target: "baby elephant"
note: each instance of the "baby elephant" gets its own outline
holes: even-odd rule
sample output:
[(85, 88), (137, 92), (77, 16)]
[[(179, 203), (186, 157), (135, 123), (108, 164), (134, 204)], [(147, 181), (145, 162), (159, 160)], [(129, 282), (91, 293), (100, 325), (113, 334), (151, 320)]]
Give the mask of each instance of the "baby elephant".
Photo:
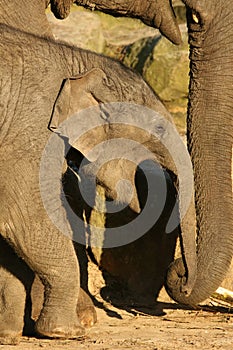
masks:
[[(114, 129), (111, 137), (112, 111), (104, 108), (110, 103), (119, 103), (123, 107), (128, 104), (141, 106), (145, 112), (137, 116), (138, 125), (124, 129), (124, 124), (131, 123), (124, 111), (118, 115), (122, 118), (117, 134), (126, 138), (132, 135), (134, 143), (142, 143), (149, 149), (152, 156), (165, 168), (176, 174), (176, 167), (166, 147), (170, 145), (170, 151), (177, 150), (177, 157), (181, 152), (173, 129), (169, 127), (171, 123), (170, 115), (154, 93), (141, 77), (118, 62), (97, 54), (57, 42), (21, 32), (5, 25), (0, 25), (1, 41), (0, 49), (1, 63), (0, 67), (1, 83), (1, 112), (3, 127), (1, 131), (0, 164), (1, 168), (0, 191), (0, 234), (11, 246), (24, 263), (24, 268), (17, 267), (17, 261), (13, 262), (6, 252), (4, 242), (0, 247), (0, 293), (0, 337), (18, 337), (22, 332), (24, 322), (25, 298), (29, 296), (34, 274), (39, 277), (45, 289), (43, 307), (35, 326), (37, 334), (48, 337), (71, 338), (82, 336), (84, 330), (77, 316), (77, 306), (80, 287), (80, 274), (79, 265), (72, 242), (73, 231), (59, 230), (57, 222), (67, 223), (67, 211), (63, 204), (61, 185), (61, 175), (65, 152), (59, 159), (60, 148), (55, 148), (55, 154), (48, 153), (51, 137), (62, 142), (65, 150), (67, 136), (59, 130), (53, 134), (47, 129), (51, 118), (50, 128), (55, 129), (64, 120), (75, 112), (91, 107), (100, 111), (99, 120), (105, 122), (96, 129), (92, 123), (92, 114), (83, 114), (83, 118), (72, 130), (77, 133), (88, 123), (97, 139), (91, 135), (80, 137), (77, 143), (67, 140), (87, 158), (93, 166), (85, 168), (83, 174), (95, 175), (95, 170), (101, 160), (97, 155), (88, 156), (94, 140), (116, 138)], [(97, 174), (109, 196), (115, 198), (115, 179), (110, 167)], [(127, 183), (133, 182), (135, 167), (124, 167), (124, 160), (116, 163), (117, 176), (126, 176)], [(140, 212), (140, 203), (134, 190), (130, 206), (136, 212)], [(139, 155), (138, 149), (133, 147), (130, 151), (130, 156)], [(57, 172), (52, 171), (58, 160), (61, 165)], [(106, 156), (111, 152), (111, 148), (105, 147)], [(52, 214), (58, 214), (57, 221), (53, 221)], [(147, 133), (142, 129), (146, 120)], [(41, 161), (48, 156), (47, 164)], [(168, 143), (162, 145), (161, 140)], [(83, 220), (80, 225), (85, 227)], [(56, 193), (54, 197), (54, 182)], [(183, 244), (186, 238), (182, 236)], [(156, 133), (157, 137), (152, 137)]]

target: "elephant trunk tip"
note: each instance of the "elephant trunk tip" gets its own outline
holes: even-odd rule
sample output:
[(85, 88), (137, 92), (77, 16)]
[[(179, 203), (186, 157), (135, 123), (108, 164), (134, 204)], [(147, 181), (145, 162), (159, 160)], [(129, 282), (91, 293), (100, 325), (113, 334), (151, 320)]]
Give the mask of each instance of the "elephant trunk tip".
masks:
[(169, 268), (168, 268), (165, 286), (167, 292), (170, 297), (175, 301), (179, 303), (188, 305), (192, 306), (196, 306), (195, 305), (191, 303), (189, 297), (192, 292), (196, 279), (196, 273), (191, 274), (188, 278), (187, 275), (187, 271), (184, 265), (183, 260), (181, 257), (170, 264)]

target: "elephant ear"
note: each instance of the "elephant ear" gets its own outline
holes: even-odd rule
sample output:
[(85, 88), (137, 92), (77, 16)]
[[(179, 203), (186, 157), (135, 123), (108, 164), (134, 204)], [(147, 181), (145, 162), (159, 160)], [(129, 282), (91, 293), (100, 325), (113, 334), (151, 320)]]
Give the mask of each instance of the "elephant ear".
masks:
[(55, 103), (50, 121), (49, 125), (49, 129), (52, 131), (56, 130), (59, 126), (67, 117), (69, 112), (70, 106), (70, 93), (71, 91), (70, 80), (68, 79), (64, 81), (58, 96)]
[(102, 102), (112, 102), (114, 99), (114, 89), (112, 89), (108, 81), (106, 74), (99, 68), (95, 68), (85, 73), (75, 76), (65, 80), (64, 81), (61, 88), (55, 103), (49, 125), (49, 129), (52, 131), (56, 130), (63, 121), (67, 119), (72, 115), (82, 110), (90, 107), (95, 106)]

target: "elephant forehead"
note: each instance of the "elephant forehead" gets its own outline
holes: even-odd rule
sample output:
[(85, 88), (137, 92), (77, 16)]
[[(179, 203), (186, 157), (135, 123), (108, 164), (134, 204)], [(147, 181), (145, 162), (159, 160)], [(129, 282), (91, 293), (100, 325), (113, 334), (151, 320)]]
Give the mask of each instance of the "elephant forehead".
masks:
[[(150, 150), (155, 148), (157, 143), (160, 141), (154, 137), (148, 132), (142, 129), (131, 126), (125, 125), (109, 124), (111, 125), (104, 125), (91, 129), (76, 140), (72, 142), (72, 146), (84, 154), (89, 159), (96, 159), (96, 154), (94, 157), (93, 149), (98, 150), (97, 154), (104, 154), (109, 153), (109, 156), (120, 157), (122, 156), (122, 153), (127, 154), (131, 153), (133, 149), (142, 147), (142, 152), (145, 153), (146, 149)], [(137, 157), (140, 155), (137, 153)]]

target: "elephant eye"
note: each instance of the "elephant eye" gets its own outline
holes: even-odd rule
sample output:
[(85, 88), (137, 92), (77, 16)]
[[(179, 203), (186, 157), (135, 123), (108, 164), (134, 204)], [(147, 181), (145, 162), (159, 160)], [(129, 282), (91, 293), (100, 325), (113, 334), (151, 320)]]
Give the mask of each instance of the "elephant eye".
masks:
[(200, 16), (197, 12), (193, 11), (192, 11), (191, 15), (193, 22), (197, 24), (201, 24), (201, 20)]

